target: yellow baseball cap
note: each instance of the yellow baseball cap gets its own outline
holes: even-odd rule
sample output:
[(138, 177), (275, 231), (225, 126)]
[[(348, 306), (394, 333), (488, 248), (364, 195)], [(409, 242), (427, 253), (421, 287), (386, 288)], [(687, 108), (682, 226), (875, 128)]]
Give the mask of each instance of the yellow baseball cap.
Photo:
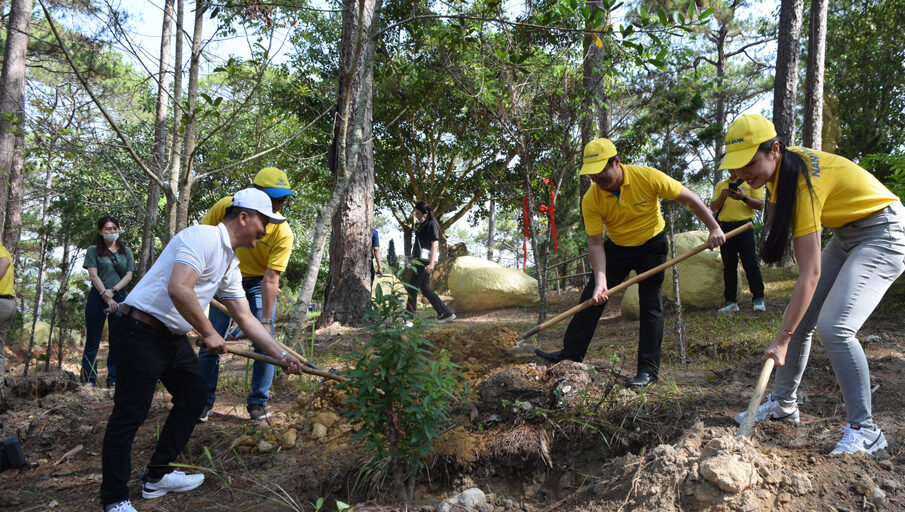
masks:
[(295, 195), (291, 192), (288, 177), (283, 171), (275, 167), (267, 167), (260, 170), (256, 175), (253, 182), (257, 186), (262, 187), (267, 194), (272, 198), (277, 199), (288, 195), (295, 197)]
[(773, 139), (777, 137), (777, 133), (772, 122), (759, 115), (743, 115), (736, 119), (728, 128), (725, 145), (726, 151), (718, 170), (731, 169), (738, 169), (744, 167), (752, 161), (760, 144)]
[(587, 175), (596, 174), (602, 171), (610, 158), (617, 155), (617, 150), (613, 143), (609, 140), (605, 138), (598, 138), (592, 140), (585, 145), (583, 156), (583, 164), (578, 175)]

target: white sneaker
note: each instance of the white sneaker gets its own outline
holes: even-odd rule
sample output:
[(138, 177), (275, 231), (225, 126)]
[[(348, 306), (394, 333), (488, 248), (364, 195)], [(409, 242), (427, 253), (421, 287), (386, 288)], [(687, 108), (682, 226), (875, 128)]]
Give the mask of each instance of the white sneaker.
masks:
[[(791, 422), (795, 424), (800, 424), (800, 418), (799, 410), (796, 403), (790, 408), (783, 407), (780, 402), (773, 399), (772, 394), (769, 394), (766, 402), (759, 407), (755, 418), (755, 422), (759, 422), (767, 419), (772, 420)], [(740, 425), (745, 417), (746, 412), (742, 412), (735, 416), (735, 421)]]
[(200, 486), (204, 480), (204, 475), (200, 474), (188, 475), (180, 471), (174, 471), (165, 475), (157, 482), (150, 482), (146, 481), (142, 489), (142, 495), (145, 499), (149, 499), (161, 497), (170, 492), (184, 492), (192, 490)]
[(766, 311), (764, 300), (763, 298), (757, 298), (753, 300), (753, 311), (762, 311), (760, 312)]
[(718, 309), (718, 312), (722, 313), (729, 312), (737, 312), (739, 311), (739, 307), (737, 303), (735, 302), (727, 302), (724, 306)]
[(407, 321), (403, 324), (408, 328), (412, 328), (414, 325), (415, 324), (411, 321)]
[(138, 511), (134, 508), (129, 500), (125, 500), (105, 506), (104, 512), (136, 512)]
[(451, 313), (447, 316), (438, 318), (438, 322), (443, 323), (451, 322), (455, 320), (457, 316), (453, 313)]
[(863, 428), (859, 425), (850, 424), (843, 426), (840, 430), (844, 432), (844, 437), (835, 447), (831, 454), (841, 454), (845, 453), (852, 454), (860, 452), (871, 454), (881, 449), (887, 448), (888, 444), (882, 432), (879, 428), (869, 429)]

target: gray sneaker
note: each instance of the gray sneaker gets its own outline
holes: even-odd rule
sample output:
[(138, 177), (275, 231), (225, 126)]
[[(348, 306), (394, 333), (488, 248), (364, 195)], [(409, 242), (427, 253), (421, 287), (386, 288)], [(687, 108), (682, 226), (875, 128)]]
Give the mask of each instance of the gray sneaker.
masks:
[(209, 418), (212, 411), (213, 405), (212, 403), (208, 403), (203, 408), (198, 420), (200, 422), (206, 422)]
[(192, 474), (190, 475), (180, 471), (172, 471), (162, 477), (159, 481), (155, 482), (145, 481), (142, 490), (142, 496), (146, 499), (151, 499), (163, 496), (170, 492), (184, 492), (192, 490), (200, 486), (204, 480), (204, 474)]
[(763, 298), (755, 298), (753, 301), (753, 311), (759, 311), (761, 312), (766, 311), (764, 300)]
[[(769, 394), (766, 401), (759, 407), (755, 418), (755, 422), (759, 422), (765, 420), (787, 421), (796, 424), (800, 424), (800, 415), (797, 403), (793, 405), (791, 409), (785, 408), (781, 405), (779, 401), (773, 399), (772, 394)], [(742, 412), (735, 416), (735, 421), (740, 425), (745, 417), (746, 412)]]
[(247, 409), (252, 420), (259, 420), (269, 418), (271, 414), (267, 411), (265, 406), (260, 404), (248, 404)]
[(872, 429), (863, 428), (859, 425), (850, 424), (842, 427), (841, 429), (844, 433), (844, 437), (835, 447), (831, 454), (841, 454), (845, 453), (852, 454), (862, 452), (867, 454), (871, 454), (881, 449), (887, 448), (888, 444), (881, 430), (876, 427)]
[(724, 306), (718, 309), (717, 311), (721, 313), (732, 312), (737, 312), (739, 311), (739, 307), (737, 303), (735, 302), (727, 302)]

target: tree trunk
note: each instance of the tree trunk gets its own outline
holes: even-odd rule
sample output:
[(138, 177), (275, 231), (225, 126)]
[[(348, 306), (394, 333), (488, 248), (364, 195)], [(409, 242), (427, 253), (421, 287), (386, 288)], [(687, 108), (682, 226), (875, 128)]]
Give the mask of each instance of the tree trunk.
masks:
[(774, 89), (773, 120), (778, 136), (787, 145), (795, 145), (796, 125), (796, 97), (798, 82), (798, 70), (799, 49), (802, 21), (803, 0), (781, 0), (780, 18), (777, 48), (777, 56)]
[(182, 125), (184, 112), (182, 102), (183, 75), (182, 71), (184, 31), (184, 0), (176, 0), (177, 4), (176, 29), (174, 64), (174, 95), (173, 99), (174, 107), (174, 119), (169, 159), (170, 165), (169, 187), (166, 210), (166, 237), (165, 242), (169, 242), (177, 232), (177, 196), (182, 175), (182, 138), (178, 130)]
[(3, 233), (3, 241), (11, 256), (11, 264), (16, 265), (18, 240), (21, 228), (22, 172), (24, 163), (21, 148), (23, 144), (25, 127), (24, 94), (28, 37), (33, 4), (32, 0), (13, 0), (10, 9), (2, 72), (0, 72), (0, 131), (0, 229)]
[[(33, 350), (35, 333), (37, 324), (40, 320), (44, 296), (44, 282), (46, 271), (47, 254), (49, 242), (48, 241), (50, 235), (45, 231), (48, 223), (48, 211), (50, 207), (51, 189), (53, 178), (53, 159), (48, 160), (45, 178), (45, 183), (41, 217), (41, 232), (40, 249), (38, 271), (35, 288), (36, 294), (33, 312), (32, 328), (29, 340), (26, 359), (30, 358)], [(25, 370), (27, 373), (28, 363), (26, 360)], [(51, 145), (51, 152), (54, 146)]]
[[(679, 273), (678, 265), (672, 266), (673, 276), (673, 282), (676, 312), (676, 329), (680, 360), (681, 364), (687, 364), (687, 358), (684, 334), (684, 327), (682, 305), (680, 296)], [(676, 257), (674, 233), (675, 219), (675, 205), (671, 203), (669, 206), (669, 242), (671, 253), (670, 259)]]
[[(371, 231), (373, 224), (373, 210), (374, 172), (371, 142), (365, 142), (360, 151), (357, 165), (350, 178), (345, 197), (333, 217), (330, 247), (330, 270), (324, 307), (318, 323), (323, 326), (335, 321), (348, 324), (359, 322), (370, 299)], [(369, 97), (363, 134), (365, 141), (371, 140), (371, 107)]]
[(198, 123), (197, 116), (195, 111), (198, 97), (200, 62), (203, 36), (203, 23), (206, 6), (202, 0), (196, 2), (188, 87), (186, 111), (184, 115), (188, 116), (188, 121), (185, 125), (181, 170), (181, 179), (178, 192), (175, 232), (177, 233), (188, 226), (188, 217), (191, 189), (195, 179), (193, 175), (193, 166), (195, 159), (196, 132)]
[[(610, 137), (612, 129), (611, 113), (607, 105), (607, 98), (605, 86), (603, 79), (607, 74), (604, 69), (606, 61), (606, 37), (601, 38), (604, 47), (598, 47), (595, 43), (595, 39), (588, 34), (584, 39), (584, 48), (585, 58), (583, 62), (583, 78), (585, 111), (591, 113), (580, 121), (581, 130), (582, 148), (592, 139), (601, 137), (606, 138)], [(579, 176), (579, 209), (581, 199), (590, 187), (591, 183), (587, 176)], [(586, 0), (592, 15), (600, 9), (600, 0)], [(610, 24), (609, 11), (603, 25)], [(590, 31), (599, 27), (589, 27)]]
[[(334, 134), (334, 142), (330, 162), (334, 177), (334, 184), (330, 199), (320, 209), (315, 226), (306, 274), (291, 318), (287, 328), (288, 335), (293, 338), (300, 333), (313, 293), (323, 256), (328, 224), (345, 198), (351, 176), (358, 167), (359, 154), (364, 149), (365, 153), (364, 160), (371, 161), (370, 142), (365, 140), (365, 132), (371, 133), (371, 90), (373, 79), (373, 60), (382, 0), (344, 0), (342, 39), (340, 50), (340, 79), (337, 105), (338, 109)], [(331, 275), (339, 273), (340, 269), (331, 269)], [(367, 252), (354, 255), (360, 259), (366, 259), (361, 256)], [(373, 169), (370, 179), (373, 184)]]
[(401, 226), (403, 237), (403, 250), (404, 250), (402, 267), (407, 267), (410, 255), (411, 255), (413, 245), (412, 241), (413, 235), (413, 230), (410, 224)]
[[(715, 120), (721, 127), (725, 127), (727, 121), (725, 85), (724, 80), (727, 62), (726, 47), (726, 41), (729, 31), (729, 21), (725, 21), (720, 23), (716, 36), (716, 42), (717, 56), (715, 73), (716, 71), (717, 90), (715, 112)], [(714, 153), (715, 163), (711, 183), (714, 187), (718, 182), (722, 180), (722, 171), (718, 169), (724, 150), (724, 138), (721, 136), (717, 136), (714, 142)], [(721, 129), (721, 134), (725, 131)]]
[[(165, 180), (167, 161), (167, 128), (166, 124), (168, 116), (170, 75), (169, 70), (173, 20), (173, 0), (164, 0), (164, 10), (159, 62), (158, 84), (153, 161), (151, 167), (161, 180)], [(157, 222), (159, 208), (160, 188), (154, 180), (149, 180), (148, 194), (142, 234), (142, 242), (139, 255), (138, 270), (138, 280), (150, 267), (154, 257), (153, 251), (155, 237), (153, 229)]]
[(495, 228), (495, 199), (491, 196), (489, 203), (488, 225), (487, 248), (487, 259), (493, 262)]
[(803, 146), (819, 150), (822, 150), (823, 101), (828, 0), (811, 0), (810, 12), (806, 78), (805, 83), (805, 107), (803, 127)]

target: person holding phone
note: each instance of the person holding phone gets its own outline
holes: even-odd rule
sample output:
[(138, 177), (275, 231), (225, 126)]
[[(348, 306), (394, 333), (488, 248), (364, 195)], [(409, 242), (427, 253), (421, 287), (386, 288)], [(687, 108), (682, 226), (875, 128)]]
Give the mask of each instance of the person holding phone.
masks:
[[(730, 239), (719, 249), (723, 263), (724, 291), (725, 305), (718, 309), (719, 312), (739, 312), (737, 293), (738, 289), (738, 278), (737, 271), (740, 258), (742, 263), (753, 299), (753, 311), (765, 311), (764, 292), (764, 283), (759, 267), (753, 230), (747, 230)], [(729, 176), (714, 186), (710, 207), (724, 232), (728, 232), (753, 220), (756, 211), (763, 210), (765, 194), (763, 187), (755, 189), (729, 171)]]

